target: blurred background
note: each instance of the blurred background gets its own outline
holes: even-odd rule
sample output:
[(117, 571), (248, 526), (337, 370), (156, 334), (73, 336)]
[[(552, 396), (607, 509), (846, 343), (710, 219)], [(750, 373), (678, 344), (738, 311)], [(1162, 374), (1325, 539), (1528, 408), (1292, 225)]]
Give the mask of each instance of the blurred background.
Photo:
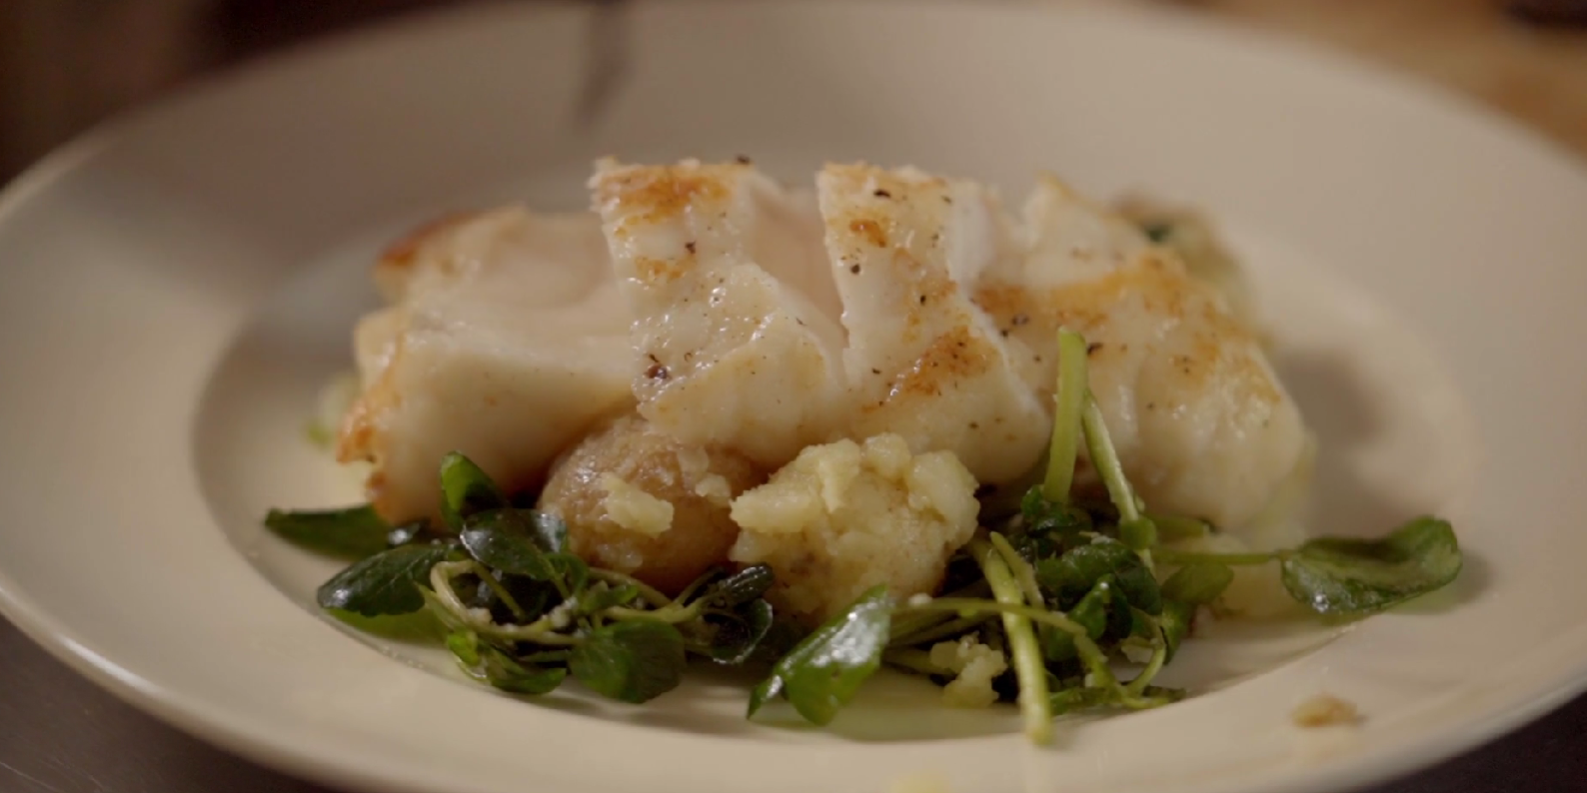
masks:
[[(121, 108), (144, 101), (195, 76), (308, 39), (402, 15), (475, 0), (0, 0), (0, 183), (77, 132)], [(1587, 156), (1587, 0), (1071, 0), (1173, 4), (1203, 14), (1302, 37), (1419, 74), (1499, 108)]]

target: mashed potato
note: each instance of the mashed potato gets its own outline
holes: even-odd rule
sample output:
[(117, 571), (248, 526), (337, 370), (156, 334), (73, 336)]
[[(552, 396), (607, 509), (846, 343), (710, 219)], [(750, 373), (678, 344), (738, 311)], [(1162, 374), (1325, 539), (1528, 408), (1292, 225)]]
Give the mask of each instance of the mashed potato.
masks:
[(767, 596), (779, 610), (814, 624), (843, 609), (871, 586), (885, 582), (895, 599), (936, 590), (950, 555), (970, 540), (977, 524), (976, 480), (952, 453), (938, 451), (913, 456), (902, 437), (886, 433), (866, 440), (863, 445), (847, 440), (805, 448), (796, 459), (774, 474), (768, 483), (745, 493), (732, 502), (731, 517), (742, 530), (729, 555), (734, 562), (770, 564), (778, 580)]
[(660, 432), (638, 416), (628, 416), (587, 437), (555, 464), (538, 506), (567, 522), (571, 551), (592, 564), (629, 574), (672, 595), (714, 565), (723, 562), (739, 531), (727, 514), (730, 498), (762, 480), (758, 468), (733, 451), (685, 445)]
[(957, 640), (937, 643), (930, 649), (930, 662), (958, 674), (943, 690), (944, 703), (956, 707), (988, 707), (999, 699), (992, 682), (1009, 668), (1002, 652), (979, 642), (972, 636), (966, 635)]

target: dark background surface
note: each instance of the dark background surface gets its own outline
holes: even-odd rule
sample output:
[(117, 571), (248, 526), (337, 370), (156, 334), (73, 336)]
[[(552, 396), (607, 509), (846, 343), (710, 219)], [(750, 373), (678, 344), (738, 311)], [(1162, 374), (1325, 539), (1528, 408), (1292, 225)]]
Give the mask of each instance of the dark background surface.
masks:
[[(109, 113), (190, 77), (308, 38), (447, 1), (433, 0), (0, 0), (0, 182), (65, 138)], [(0, 625), (0, 793), (324, 793), (321, 787), (274, 773), (215, 749), (134, 710), (69, 670), (4, 622)], [(1463, 13), (1473, 18), (1478, 43), (1462, 68), (1472, 92), (1587, 151), (1587, 136), (1573, 141), (1573, 132), (1587, 130), (1587, 104), (1570, 105), (1573, 97), (1587, 95), (1587, 69), (1568, 75), (1575, 63), (1587, 64), (1587, 35), (1522, 25), (1495, 3), (1480, 7), (1464, 0), (1358, 0), (1357, 4), (1328, 0), (1332, 6), (1385, 9), (1377, 31), (1389, 24), (1386, 11), (1426, 10), (1426, 26), (1462, 30), (1449, 21)], [(1372, 793), (1558, 793), (1587, 790), (1587, 699), (1583, 698), (1498, 742), (1420, 774), (1372, 789)], [(1351, 43), (1339, 14), (1317, 20), (1305, 16), (1325, 4), (1309, 0), (1275, 0), (1246, 15), (1260, 25), (1281, 17), (1289, 28)], [(1540, 74), (1547, 78), (1525, 94), (1539, 109), (1531, 114), (1501, 93), (1484, 91), (1483, 59), (1491, 59), (1490, 75)], [(1528, 0), (1534, 16), (1559, 17), (1582, 13), (1584, 3)], [(1494, 55), (1518, 36), (1533, 37), (1536, 49), (1520, 57)], [(1255, 3), (1210, 1), (1197, 4), (1238, 17)], [(1446, 51), (1456, 39), (1452, 32), (1434, 40)]]

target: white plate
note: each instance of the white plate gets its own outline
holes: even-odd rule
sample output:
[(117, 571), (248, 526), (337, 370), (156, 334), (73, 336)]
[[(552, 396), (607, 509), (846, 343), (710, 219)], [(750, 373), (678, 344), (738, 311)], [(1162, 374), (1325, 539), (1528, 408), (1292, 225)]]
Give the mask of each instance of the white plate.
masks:
[[(1429, 763), (1536, 715), (1587, 683), (1586, 537), (1587, 461), (1583, 222), (1587, 217), (1587, 172), (1559, 151), (1458, 101), (1350, 64), (1175, 16), (979, 5), (640, 4), (631, 23), (633, 71), (592, 128), (575, 123), (587, 12), (570, 6), (487, 7), (383, 30), (232, 75), (77, 142), (16, 182), (0, 202), (0, 447), (9, 457), (0, 485), (0, 603), (8, 616), (79, 670), (150, 711), (256, 759), (343, 785), (402, 791), (884, 791), (903, 778), (937, 779), (956, 791), (1287, 791), (1339, 789)], [(633, 159), (751, 155), (785, 177), (806, 173), (823, 157), (910, 164), (996, 181), (1015, 195), (1045, 166), (1102, 195), (1141, 186), (1215, 211), (1255, 271), (1283, 351), (1278, 362), (1322, 438), (1320, 529), (1374, 532), (1422, 510), (1454, 517), (1471, 562), (1450, 592), (1341, 632), (1260, 628), (1221, 631), (1188, 652), (1179, 674), (1208, 692), (1174, 708), (1065, 726), (1057, 748), (1029, 749), (1008, 712), (953, 713), (905, 682), (883, 680), (828, 732), (741, 720), (744, 692), (734, 681), (702, 679), (643, 708), (612, 707), (571, 693), (535, 706), (463, 684), (433, 652), (391, 641), (372, 648), (313, 612), (310, 592), (333, 566), (273, 540), (256, 525), (267, 506), (342, 502), (353, 489), (299, 439), (320, 378), (346, 364), (349, 321), (371, 300), (362, 269), (377, 244), (425, 214), (516, 197), (544, 206), (579, 206), (588, 161), (607, 152)], [(1289, 725), (1290, 708), (1321, 690), (1355, 701), (1367, 717), (1359, 728), (1306, 733)]]

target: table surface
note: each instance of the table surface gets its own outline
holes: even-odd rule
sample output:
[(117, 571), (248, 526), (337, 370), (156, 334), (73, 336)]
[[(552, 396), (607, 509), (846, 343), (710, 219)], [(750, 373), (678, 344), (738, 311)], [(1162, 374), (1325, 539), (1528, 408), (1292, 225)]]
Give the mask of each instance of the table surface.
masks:
[[(1352, 4), (1330, 0), (1180, 0), (1214, 14), (1305, 37), (1414, 72), (1479, 99), (1530, 124), (1565, 145), (1587, 156), (1587, 32), (1533, 29), (1510, 21), (1487, 0), (1376, 0)], [(6, 622), (0, 625), (0, 793), (325, 793), (327, 789), (255, 766), (158, 722), (105, 693), (46, 654)], [(1373, 789), (1370, 793), (1558, 793), (1587, 790), (1587, 712), (1586, 696), (1509, 736), (1432, 769)]]

